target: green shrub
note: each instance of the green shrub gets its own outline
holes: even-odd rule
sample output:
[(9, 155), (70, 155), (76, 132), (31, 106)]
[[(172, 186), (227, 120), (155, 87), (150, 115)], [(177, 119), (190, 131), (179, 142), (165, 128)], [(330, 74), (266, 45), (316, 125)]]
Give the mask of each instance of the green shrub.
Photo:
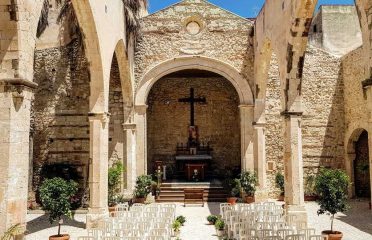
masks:
[(136, 184), (134, 192), (134, 196), (137, 198), (146, 198), (149, 193), (151, 193), (152, 178), (151, 175), (142, 175), (138, 177), (137, 176)]
[(316, 195), (315, 188), (315, 182), (316, 176), (312, 174), (308, 174), (305, 178), (304, 183), (304, 192), (306, 196), (314, 196)]
[(251, 171), (245, 171), (241, 173), (240, 177), (240, 181), (241, 187), (245, 193), (249, 196), (254, 196), (256, 191), (256, 186), (258, 182), (257, 174), (255, 172)]
[(223, 220), (221, 219), (217, 219), (217, 221), (215, 223), (215, 228), (218, 230), (224, 230), (225, 226), (225, 224)]
[(321, 169), (318, 175), (315, 180), (315, 190), (318, 196), (319, 197), (317, 201), (320, 207), (318, 211), (318, 215), (322, 214), (326, 214), (331, 215), (331, 230), (333, 233), (333, 223), (335, 214), (339, 212), (345, 212), (348, 208), (347, 200), (348, 194), (349, 178), (345, 172), (341, 170), (325, 169)]
[(284, 195), (285, 193), (285, 182), (284, 175), (280, 172), (279, 171), (276, 175), (275, 179), (276, 187), (280, 189), (281, 193), (281, 195)]
[(50, 224), (58, 220), (58, 236), (60, 236), (61, 220), (62, 216), (72, 217), (71, 208), (71, 198), (76, 194), (77, 190), (77, 184), (73, 181), (67, 181), (61, 178), (55, 178), (51, 179), (46, 179), (43, 183), (40, 188), (40, 196), (43, 209), (49, 212), (49, 218)]
[(113, 206), (120, 202), (120, 198), (121, 200), (120, 191), (120, 185), (122, 182), (122, 175), (124, 171), (124, 168), (122, 163), (120, 162), (116, 162), (109, 168), (108, 173), (108, 202), (109, 206)]
[(213, 224), (214, 226), (217, 220), (218, 220), (218, 216), (214, 215), (210, 215), (207, 217), (207, 221)]
[(179, 221), (175, 220), (172, 225), (172, 228), (174, 232), (179, 232), (181, 228), (182, 225)]
[(177, 217), (176, 220), (177, 221), (179, 221), (183, 227), (185, 222), (186, 222), (186, 218), (183, 216), (181, 215)]

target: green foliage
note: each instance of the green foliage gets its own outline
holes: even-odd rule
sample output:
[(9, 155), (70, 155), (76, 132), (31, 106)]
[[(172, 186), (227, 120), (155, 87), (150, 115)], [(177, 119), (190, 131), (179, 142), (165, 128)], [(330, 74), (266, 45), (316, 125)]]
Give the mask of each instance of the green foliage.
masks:
[(118, 203), (119, 203), (121, 197), (119, 193), (120, 193), (120, 187), (123, 171), (124, 173), (124, 168), (122, 163), (120, 162), (116, 162), (109, 168), (108, 173), (108, 202), (110, 206), (112, 206)]
[(46, 179), (43, 183), (40, 189), (40, 196), (42, 204), (44, 210), (49, 211), (49, 221), (52, 223), (57, 220), (58, 220), (63, 216), (67, 216), (71, 217), (71, 198), (76, 194), (77, 190), (77, 183), (73, 181), (67, 181), (61, 178), (55, 178), (51, 179)]
[(305, 178), (304, 185), (304, 191), (306, 196), (315, 196), (316, 194), (315, 188), (315, 184), (316, 176), (312, 174), (308, 174)]
[(177, 217), (176, 220), (176, 221), (180, 222), (183, 227), (185, 222), (186, 222), (186, 218), (183, 216), (181, 215)]
[(333, 232), (333, 223), (334, 215), (339, 212), (343, 212), (348, 209), (347, 198), (348, 187), (350, 182), (349, 178), (345, 172), (341, 170), (325, 169), (321, 169), (318, 175), (315, 180), (315, 190), (319, 198), (317, 201), (320, 205), (320, 209), (318, 210), (318, 214), (328, 214), (332, 215), (332, 220), (331, 229)]
[(241, 188), (240, 179), (225, 178), (224, 182), (223, 183), (225, 189), (229, 192), (231, 197), (238, 197), (240, 196), (240, 192)]
[(147, 196), (151, 191), (152, 179), (151, 175), (142, 175), (138, 177), (137, 176), (136, 184), (134, 192), (134, 196), (138, 198), (146, 198)]
[(25, 231), (25, 227), (20, 224), (16, 224), (8, 229), (1, 238), (1, 240), (9, 240), (13, 239), (18, 235), (23, 234)]
[(276, 175), (275, 179), (276, 187), (280, 189), (281, 193), (281, 195), (284, 195), (285, 191), (285, 182), (284, 175), (280, 172), (279, 171)]
[(256, 172), (250, 171), (245, 171), (241, 173), (240, 178), (240, 183), (243, 190), (248, 196), (254, 196), (256, 191), (256, 186), (258, 182), (258, 180)]
[(217, 220), (218, 220), (218, 216), (214, 215), (210, 215), (207, 217), (207, 221), (213, 224), (214, 226)]
[(179, 232), (181, 228), (182, 224), (177, 220), (175, 220), (172, 225), (173, 231), (175, 232)]
[(217, 221), (215, 223), (215, 228), (218, 230), (224, 230), (225, 226), (225, 222), (221, 219), (217, 219)]

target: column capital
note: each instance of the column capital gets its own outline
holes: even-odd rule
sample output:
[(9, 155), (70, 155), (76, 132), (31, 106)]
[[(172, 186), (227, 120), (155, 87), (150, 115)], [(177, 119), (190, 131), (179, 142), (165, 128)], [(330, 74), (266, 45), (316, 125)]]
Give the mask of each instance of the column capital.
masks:
[(20, 93), (25, 90), (27, 90), (31, 91), (37, 88), (38, 86), (38, 84), (28, 80), (20, 78), (7, 78), (5, 79), (0, 79), (0, 86), (3, 86), (5, 92), (16, 92)]
[(146, 114), (148, 106), (149, 105), (135, 105), (134, 107), (135, 113), (140, 114), (138, 115), (142, 115)]
[(110, 118), (110, 113), (106, 112), (96, 113), (89, 112), (91, 113), (88, 113), (88, 115), (89, 121), (93, 121), (98, 120), (104, 123), (108, 123)]
[(136, 130), (136, 124), (134, 123), (123, 123), (122, 126), (123, 126), (123, 130), (125, 131), (130, 130), (134, 130), (132, 131)]

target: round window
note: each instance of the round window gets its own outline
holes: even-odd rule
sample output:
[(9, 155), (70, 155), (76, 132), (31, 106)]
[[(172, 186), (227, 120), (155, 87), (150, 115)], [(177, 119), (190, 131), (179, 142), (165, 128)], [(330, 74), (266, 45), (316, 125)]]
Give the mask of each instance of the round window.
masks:
[(200, 27), (199, 23), (196, 22), (196, 21), (192, 21), (190, 22), (186, 25), (186, 29), (189, 34), (195, 35), (199, 33), (200, 31)]

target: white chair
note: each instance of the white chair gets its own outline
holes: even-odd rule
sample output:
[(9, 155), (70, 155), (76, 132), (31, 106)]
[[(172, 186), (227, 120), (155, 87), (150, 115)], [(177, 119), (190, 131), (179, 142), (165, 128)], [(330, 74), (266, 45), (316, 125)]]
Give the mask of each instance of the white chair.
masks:
[(148, 236), (144, 239), (149, 240), (167, 240), (167, 238), (163, 236)]
[(307, 239), (312, 240), (328, 240), (328, 236), (324, 235), (312, 235)]
[(111, 237), (113, 236), (107, 237), (108, 236), (104, 237), (103, 236), (102, 240), (121, 240), (121, 238), (119, 237)]
[(77, 238), (79, 239), (77, 240), (98, 240), (98, 238), (91, 236), (82, 236)]
[(308, 239), (310, 239), (308, 238), (312, 235), (315, 235), (315, 229), (311, 228), (307, 228), (303, 229), (299, 229), (297, 233), (300, 234), (306, 235), (305, 236), (305, 238)]
[(256, 232), (256, 236), (260, 238), (261, 239), (265, 237), (271, 236), (274, 235), (273, 232), (273, 230), (269, 229), (260, 229), (262, 230), (257, 230)]
[(289, 235), (293, 235), (294, 233), (295, 232), (291, 229), (278, 229), (276, 232), (278, 236), (279, 236), (283, 239), (285, 239), (285, 237)]
[(299, 234), (295, 234), (291, 235), (287, 235), (285, 239), (286, 240), (306, 240), (306, 239), (305, 235)]
[(266, 237), (265, 237), (261, 240), (282, 240), (282, 238), (278, 236), (268, 236)]
[(255, 236), (243, 236), (239, 239), (242, 240), (259, 240), (259, 238)]

